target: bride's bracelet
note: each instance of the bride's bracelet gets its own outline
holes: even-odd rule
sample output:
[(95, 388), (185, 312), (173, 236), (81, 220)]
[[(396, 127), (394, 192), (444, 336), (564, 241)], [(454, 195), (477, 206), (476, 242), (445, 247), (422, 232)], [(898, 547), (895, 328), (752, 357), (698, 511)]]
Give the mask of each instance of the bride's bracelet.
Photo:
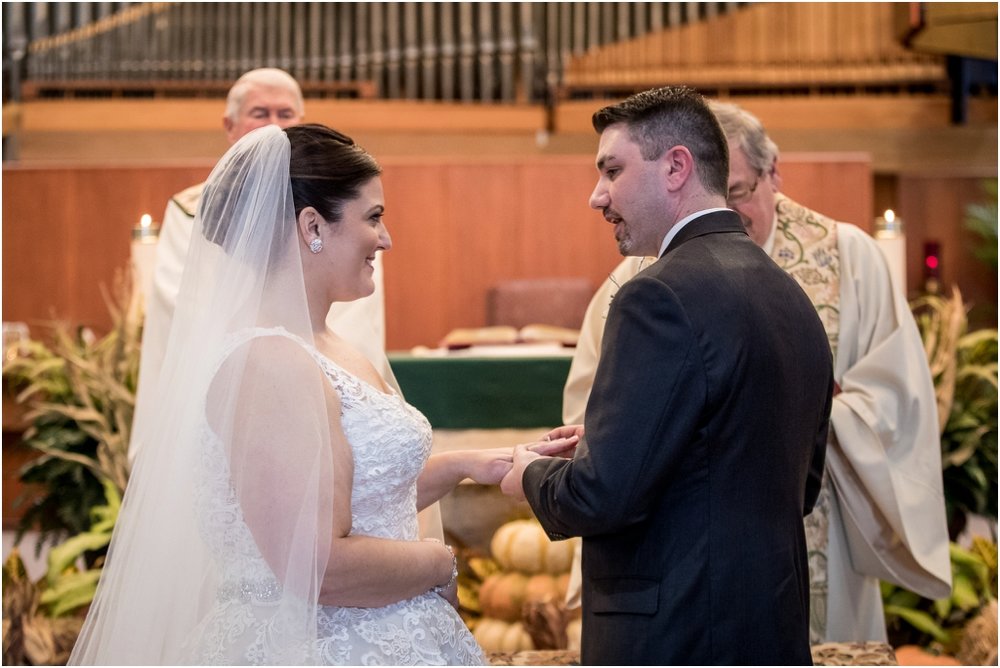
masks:
[(446, 547), (451, 554), (452, 560), (452, 573), (448, 582), (442, 585), (436, 585), (431, 588), (432, 593), (443, 594), (445, 591), (453, 586), (457, 580), (458, 574), (457, 561), (457, 557), (453, 548), (437, 538), (430, 537), (423, 540), (440, 543)]

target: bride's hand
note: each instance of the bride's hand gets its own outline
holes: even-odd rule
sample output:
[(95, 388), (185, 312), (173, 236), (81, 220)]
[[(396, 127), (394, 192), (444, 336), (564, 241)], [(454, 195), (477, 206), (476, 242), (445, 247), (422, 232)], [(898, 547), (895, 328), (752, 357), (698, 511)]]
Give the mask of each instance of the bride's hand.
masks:
[(497, 485), (512, 467), (513, 459), (513, 448), (492, 448), (487, 449), (468, 451), (467, 467), (466, 476), (477, 483), (487, 485)]
[(436, 593), (450, 603), (457, 611), (459, 607), (458, 590), (457, 579), (450, 582), (448, 586), (443, 588)]

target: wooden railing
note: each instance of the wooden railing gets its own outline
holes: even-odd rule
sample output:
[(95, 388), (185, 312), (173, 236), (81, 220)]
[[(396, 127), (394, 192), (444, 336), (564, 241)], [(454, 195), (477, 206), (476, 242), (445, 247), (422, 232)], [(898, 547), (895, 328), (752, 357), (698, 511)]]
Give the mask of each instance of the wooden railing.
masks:
[[(218, 80), (190, 81), (159, 79), (142, 80), (100, 79), (53, 79), (25, 81), (21, 88), (22, 99), (28, 101), (43, 98), (68, 97), (144, 98), (181, 97), (193, 98), (204, 97), (225, 98), (233, 82), (229, 80)], [(374, 82), (369, 80), (349, 81), (319, 81), (305, 80), (299, 82), (303, 96), (313, 98), (344, 97), (360, 99), (372, 99), (376, 97), (376, 87)]]

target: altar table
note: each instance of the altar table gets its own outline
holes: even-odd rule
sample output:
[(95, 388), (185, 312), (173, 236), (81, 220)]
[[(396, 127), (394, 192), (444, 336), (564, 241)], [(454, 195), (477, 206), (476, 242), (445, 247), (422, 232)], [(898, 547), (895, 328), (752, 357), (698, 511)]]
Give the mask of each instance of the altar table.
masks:
[(435, 429), (461, 429), (548, 428), (561, 425), (562, 394), (571, 361), (571, 355), (521, 356), (456, 356), (426, 357), (403, 353), (389, 353), (388, 358), (404, 397), (424, 414)]

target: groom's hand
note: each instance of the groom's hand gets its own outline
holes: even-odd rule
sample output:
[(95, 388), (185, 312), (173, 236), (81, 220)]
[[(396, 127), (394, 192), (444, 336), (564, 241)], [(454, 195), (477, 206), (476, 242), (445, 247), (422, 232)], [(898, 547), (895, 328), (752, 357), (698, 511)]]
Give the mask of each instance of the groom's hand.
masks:
[(516, 500), (525, 500), (522, 482), (523, 471), (530, 463), (545, 456), (554, 455), (571, 456), (579, 440), (578, 436), (574, 435), (567, 438), (561, 438), (529, 444), (515, 445), (513, 452), (513, 465), (500, 484), (502, 492)]
[(560, 439), (569, 438), (575, 436), (579, 439), (583, 437), (584, 433), (584, 425), (580, 424), (576, 425), (567, 425), (555, 428), (548, 432), (543, 440), (550, 441)]
[(567, 437), (556, 437), (548, 436), (542, 441), (528, 445), (528, 449), (540, 455), (554, 457), (572, 458), (579, 441), (579, 436), (572, 435)]
[(533, 457), (527, 461), (525, 461), (524, 453), (528, 452), (524, 445), (517, 445), (514, 450), (514, 455), (513, 466), (500, 483), (500, 489), (505, 495), (509, 496), (518, 501), (524, 501), (526, 498), (523, 491), (522, 480), (523, 471), (528, 462), (541, 456), (533, 453), (527, 453)]
[(542, 457), (540, 455), (530, 450), (528, 445), (521, 445), (514, 446), (513, 461), (513, 465), (511, 469), (503, 479), (500, 486), (503, 493), (517, 500), (521, 501), (525, 500), (522, 483), (522, 478), (524, 470), (529, 463)]

